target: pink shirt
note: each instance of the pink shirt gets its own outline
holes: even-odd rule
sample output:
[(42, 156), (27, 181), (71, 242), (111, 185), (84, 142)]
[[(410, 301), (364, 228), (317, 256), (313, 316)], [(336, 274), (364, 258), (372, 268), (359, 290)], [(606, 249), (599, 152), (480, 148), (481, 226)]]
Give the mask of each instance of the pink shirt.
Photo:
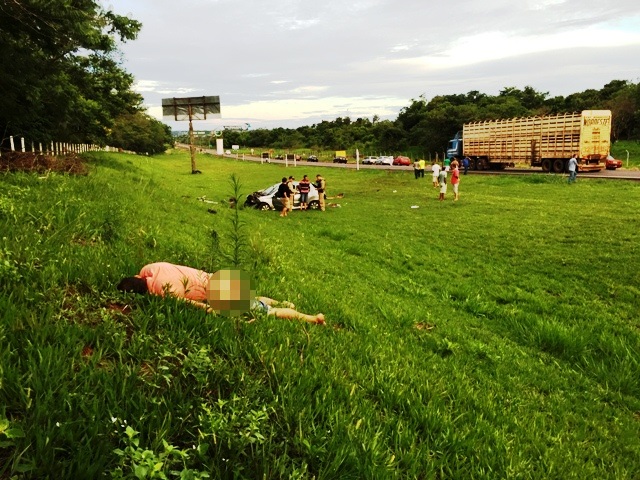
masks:
[(459, 170), (456, 166), (456, 168), (454, 168), (452, 175), (452, 179), (451, 181), (452, 185), (458, 184), (459, 182)]
[(192, 300), (201, 301), (206, 299), (206, 290), (209, 280), (209, 273), (192, 268), (164, 262), (160, 262), (147, 265), (143, 267), (139, 274), (140, 277), (145, 279), (147, 283), (149, 293), (157, 295), (164, 296), (165, 288), (172, 296), (187, 298)]

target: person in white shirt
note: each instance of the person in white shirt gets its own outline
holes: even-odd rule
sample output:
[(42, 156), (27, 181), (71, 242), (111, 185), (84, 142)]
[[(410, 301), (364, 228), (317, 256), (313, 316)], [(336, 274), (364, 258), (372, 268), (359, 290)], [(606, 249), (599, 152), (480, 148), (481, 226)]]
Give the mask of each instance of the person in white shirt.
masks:
[(575, 153), (570, 159), (568, 162), (567, 167), (568, 170), (570, 175), (569, 176), (568, 183), (572, 183), (575, 182), (577, 174), (578, 165), (577, 156)]
[(434, 161), (431, 168), (432, 170), (432, 180), (434, 188), (439, 188), (439, 179), (438, 179), (440, 171), (440, 165), (436, 162)]

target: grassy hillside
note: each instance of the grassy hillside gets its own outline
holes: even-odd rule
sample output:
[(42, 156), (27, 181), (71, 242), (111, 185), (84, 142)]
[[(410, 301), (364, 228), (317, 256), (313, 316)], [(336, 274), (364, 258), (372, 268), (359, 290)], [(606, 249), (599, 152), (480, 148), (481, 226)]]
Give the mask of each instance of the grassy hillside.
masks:
[[(491, 177), (469, 175), (461, 178), (461, 201), (440, 203), (429, 179), (414, 180), (412, 172), (290, 167), (198, 157), (202, 175), (191, 175), (188, 154), (176, 153), (152, 158), (110, 154), (92, 155), (89, 176), (2, 174), (0, 182), (0, 478), (94, 478), (106, 473), (116, 478), (212, 478), (635, 478), (640, 476), (640, 350), (639, 221), (640, 187), (635, 183), (580, 179), (570, 186), (562, 176)], [(259, 316), (230, 319), (212, 316), (178, 301), (120, 295), (114, 285), (152, 261), (171, 261), (213, 271), (237, 260), (253, 274), (260, 294), (293, 301), (301, 311), (326, 314), (326, 328)], [(238, 179), (245, 194), (279, 181), (282, 176), (320, 173), (326, 176), (330, 195), (345, 193), (327, 212), (295, 212), (284, 220), (275, 212), (240, 210), (240, 228), (233, 229), (234, 212), (225, 201), (234, 194), (231, 175)]]

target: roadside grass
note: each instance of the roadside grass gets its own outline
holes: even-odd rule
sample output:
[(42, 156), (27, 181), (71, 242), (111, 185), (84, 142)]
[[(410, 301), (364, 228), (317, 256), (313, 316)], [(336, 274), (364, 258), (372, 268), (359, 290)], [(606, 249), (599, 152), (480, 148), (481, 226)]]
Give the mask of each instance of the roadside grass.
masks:
[[(632, 478), (640, 476), (640, 288), (638, 281), (640, 188), (634, 183), (580, 178), (570, 186), (564, 176), (542, 174), (520, 177), (462, 176), (460, 202), (439, 202), (429, 179), (414, 180), (412, 172), (295, 167), (197, 157), (202, 175), (191, 175), (188, 154), (172, 152), (153, 158), (111, 154), (91, 154), (90, 176), (3, 174), (0, 183), (0, 478), (92, 478), (108, 473), (117, 478), (202, 477), (205, 472), (213, 478)], [(258, 293), (295, 302), (300, 311), (326, 313), (326, 328), (260, 316), (254, 321), (213, 317), (175, 300), (126, 296), (114, 290), (119, 279), (154, 261), (171, 261), (209, 270), (229, 266), (236, 210), (228, 207), (235, 175), (244, 194), (277, 182), (284, 175), (327, 177), (329, 198), (327, 212), (296, 212), (281, 220), (276, 212), (239, 211), (241, 234), (247, 237), (241, 264), (255, 276)]]

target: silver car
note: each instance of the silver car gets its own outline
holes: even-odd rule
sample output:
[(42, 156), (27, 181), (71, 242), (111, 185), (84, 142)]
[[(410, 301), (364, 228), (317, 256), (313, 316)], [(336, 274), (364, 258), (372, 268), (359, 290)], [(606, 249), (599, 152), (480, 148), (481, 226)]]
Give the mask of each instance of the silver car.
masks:
[(379, 156), (376, 162), (377, 165), (393, 165), (394, 156)]
[[(248, 195), (244, 205), (247, 207), (254, 207), (260, 210), (282, 210), (283, 207), (281, 199), (276, 197), (280, 182), (263, 190), (254, 192)], [(311, 182), (308, 197), (307, 208), (313, 210), (319, 209), (319, 193), (315, 187)], [(293, 186), (296, 191), (294, 195), (293, 209), (300, 209), (300, 195), (297, 191), (298, 181), (294, 181)]]

